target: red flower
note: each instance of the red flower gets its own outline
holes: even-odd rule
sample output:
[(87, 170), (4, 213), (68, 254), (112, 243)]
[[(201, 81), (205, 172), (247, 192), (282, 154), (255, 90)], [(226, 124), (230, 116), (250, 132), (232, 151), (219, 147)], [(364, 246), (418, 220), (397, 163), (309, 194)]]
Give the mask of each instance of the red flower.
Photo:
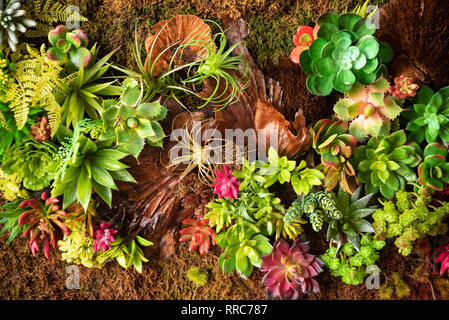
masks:
[(200, 255), (208, 252), (210, 248), (210, 244), (212, 239), (212, 244), (215, 245), (216, 232), (208, 226), (209, 220), (205, 219), (198, 220), (192, 219), (185, 219), (182, 224), (189, 226), (179, 231), (181, 235), (180, 242), (190, 241), (189, 250), (191, 252), (195, 250), (199, 247)]
[(312, 278), (323, 271), (322, 267), (324, 263), (317, 257), (308, 253), (309, 249), (309, 242), (304, 242), (299, 239), (295, 240), (291, 248), (285, 240), (280, 239), (275, 242), (273, 253), (262, 257), (263, 264), (261, 270), (266, 273), (261, 282), (266, 286), (267, 299), (277, 298), (293, 300), (298, 299), (300, 293), (320, 292), (319, 283)]
[(319, 29), (319, 25), (315, 25), (315, 27), (313, 28), (309, 26), (302, 26), (298, 28), (297, 33), (293, 37), (293, 42), (296, 47), (291, 51), (290, 55), (290, 59), (294, 64), (299, 64), (299, 60), (300, 54), (304, 51), (308, 49), (311, 44), (317, 37), (317, 33)]
[(241, 182), (237, 180), (237, 178), (232, 175), (232, 171), (225, 165), (223, 165), (223, 170), (217, 170), (215, 173), (216, 177), (215, 182), (211, 185), (215, 188), (213, 192), (219, 195), (219, 198), (228, 198), (232, 201), (233, 199), (238, 197), (238, 193)]
[(414, 83), (414, 79), (409, 77), (405, 77), (405, 75), (401, 75), (400, 77), (396, 77), (394, 80), (395, 85), (389, 88), (389, 93), (393, 95), (396, 99), (405, 99), (409, 97), (413, 97), (416, 95), (416, 91), (419, 89), (419, 85), (418, 85)]
[(435, 262), (437, 263), (441, 263), (440, 272), (441, 276), (442, 275), (449, 269), (449, 244), (446, 245), (441, 247), (438, 250), (440, 253)]

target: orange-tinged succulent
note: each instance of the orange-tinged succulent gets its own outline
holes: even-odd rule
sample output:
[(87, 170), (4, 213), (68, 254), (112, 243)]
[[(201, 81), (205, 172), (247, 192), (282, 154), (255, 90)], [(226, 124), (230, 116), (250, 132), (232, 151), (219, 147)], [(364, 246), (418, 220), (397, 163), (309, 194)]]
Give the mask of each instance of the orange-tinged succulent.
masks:
[(317, 23), (314, 28), (307, 26), (301, 26), (297, 29), (297, 33), (293, 37), (293, 42), (296, 47), (291, 51), (290, 55), (290, 59), (294, 64), (299, 64), (299, 58), (302, 52), (308, 49), (314, 40), (318, 37), (317, 35), (319, 27)]
[(183, 224), (189, 226), (178, 231), (181, 235), (180, 242), (190, 241), (189, 250), (191, 252), (195, 250), (199, 247), (200, 254), (204, 254), (208, 252), (210, 248), (210, 244), (215, 245), (216, 232), (209, 227), (209, 219), (194, 220), (196, 219), (183, 219)]

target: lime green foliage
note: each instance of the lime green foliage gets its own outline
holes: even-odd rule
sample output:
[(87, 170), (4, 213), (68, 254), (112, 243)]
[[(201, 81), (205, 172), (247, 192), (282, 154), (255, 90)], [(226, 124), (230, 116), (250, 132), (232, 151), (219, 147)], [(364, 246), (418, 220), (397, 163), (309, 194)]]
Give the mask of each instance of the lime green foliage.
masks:
[(191, 267), (187, 272), (187, 276), (189, 280), (190, 280), (198, 286), (203, 286), (207, 284), (209, 279), (208, 273), (204, 270), (199, 267)]
[(396, 238), (395, 243), (402, 255), (407, 256), (412, 252), (414, 242), (427, 236), (428, 235), (433, 236), (445, 234), (447, 231), (447, 225), (442, 222), (445, 215), (449, 213), (449, 202), (443, 202), (441, 207), (436, 208), (431, 205), (432, 198), (430, 194), (429, 189), (424, 187), (420, 189), (419, 194), (402, 191), (398, 191), (395, 196), (395, 200), (387, 201), (381, 201), (383, 208), (376, 211), (372, 216), (374, 220), (373, 226), (376, 234), (376, 239)]
[(28, 227), (24, 226), (19, 226), (18, 221), (19, 217), (28, 209), (21, 208), (17, 208), (22, 201), (22, 198), (13, 202), (8, 203), (0, 207), (0, 225), (4, 225), (0, 232), (0, 236), (6, 232), (9, 232), (9, 236), (6, 242), (6, 245), (10, 244), (17, 236), (20, 233), (24, 231)]
[(369, 194), (361, 198), (362, 187), (360, 186), (351, 196), (340, 188), (336, 201), (336, 207), (342, 214), (342, 218), (338, 220), (332, 220), (330, 221), (327, 233), (327, 241), (332, 240), (339, 245), (336, 247), (339, 248), (344, 241), (344, 236), (346, 236), (346, 240), (351, 243), (356, 250), (360, 252), (360, 233), (373, 233), (374, 229), (369, 221), (365, 219), (376, 211), (377, 206), (368, 206), (369, 203), (373, 196), (373, 194)]
[(94, 239), (89, 236), (85, 236), (83, 230), (83, 226), (82, 222), (77, 222), (70, 225), (71, 232), (69, 236), (64, 236), (64, 239), (58, 241), (59, 249), (62, 253), (62, 260), (66, 261), (69, 264), (77, 264), (82, 265), (88, 268), (102, 268), (105, 263), (104, 259), (99, 255), (93, 253), (93, 247)]
[(378, 268), (375, 264), (379, 257), (378, 251), (382, 249), (385, 245), (385, 241), (375, 241), (371, 235), (366, 234), (362, 236), (360, 243), (361, 246), (358, 252), (351, 243), (347, 242), (342, 246), (342, 250), (337, 254), (337, 248), (331, 247), (322, 255), (320, 257), (326, 264), (329, 267), (331, 275), (338, 277), (338, 276), (342, 276), (342, 281), (348, 284), (357, 285), (363, 283), (365, 278), (368, 274), (367, 269), (368, 266), (373, 266), (378, 269)]
[(0, 169), (0, 195), (8, 201), (13, 201), (19, 198), (25, 199), (29, 198), (28, 192), (21, 186), (23, 179), (19, 177), (15, 174), (10, 175), (5, 173)]
[(438, 143), (431, 143), (425, 147), (423, 157), (424, 155), (424, 161), (419, 165), (418, 170), (419, 179), (418, 181), (420, 185), (427, 186), (437, 191), (443, 191), (444, 187), (444, 184), (449, 184), (449, 164), (447, 161), (448, 151), (447, 147), (443, 146)]
[(335, 198), (333, 193), (320, 191), (319, 192), (306, 194), (302, 199), (298, 199), (294, 201), (284, 217), (284, 221), (289, 222), (289, 223), (306, 215), (309, 219), (313, 229), (318, 232), (322, 227), (324, 221), (329, 223), (333, 220), (340, 220), (344, 214), (337, 208)]
[(379, 297), (384, 300), (390, 300), (395, 296), (400, 299), (404, 298), (410, 294), (410, 289), (408, 285), (400, 277), (399, 273), (393, 273), (386, 283), (380, 287), (379, 292)]
[(361, 146), (356, 149), (353, 160), (354, 167), (358, 169), (358, 177), (361, 183), (365, 184), (366, 193), (372, 193), (376, 194), (380, 191), (385, 198), (391, 199), (398, 190), (404, 190), (406, 182), (413, 183), (418, 179), (415, 173), (412, 169), (418, 166), (421, 161), (422, 151), (418, 144), (411, 142), (407, 143), (407, 137), (404, 131), (400, 130), (380, 139), (373, 137), (368, 141), (367, 145)]
[(137, 237), (126, 243), (124, 238), (118, 237), (115, 241), (111, 243), (111, 250), (107, 250), (99, 255), (103, 259), (110, 260), (115, 259), (119, 264), (121, 266), (126, 269), (130, 267), (130, 266), (134, 266), (134, 268), (137, 272), (142, 273), (143, 262), (148, 262), (140, 246), (145, 246), (145, 247), (153, 245), (153, 243), (139, 236), (135, 236)]
[(98, 206), (98, 202), (91, 200), (86, 211), (79, 203), (74, 203), (68, 207), (66, 211), (67, 213), (65, 219), (68, 223), (72, 223), (81, 224), (82, 232), (83, 235), (87, 235), (93, 238), (94, 234), (94, 220), (96, 216), (96, 210)]
[(381, 76), (385, 68), (383, 64), (392, 60), (393, 56), (392, 48), (387, 43), (379, 43), (374, 36), (376, 29), (373, 22), (356, 14), (349, 13), (340, 15), (333, 12), (325, 14), (318, 19), (319, 30), (318, 35), (308, 50), (303, 51), (300, 56), (301, 67), (308, 76), (306, 84), (309, 91), (315, 95), (326, 96), (330, 94), (333, 89), (343, 93), (351, 89), (353, 85), (357, 82), (367, 85), (372, 83)]
[(9, 82), (12, 78), (11, 76), (11, 72), (15, 70), (16, 66), (15, 63), (10, 62), (6, 57), (2, 49), (0, 49), (0, 101), (4, 101), (4, 96), (6, 92), (6, 88)]
[[(122, 88), (112, 85), (117, 81), (104, 82), (98, 83), (111, 66), (108, 61), (115, 52), (111, 52), (94, 64), (85, 68), (81, 66), (80, 70), (74, 74), (74, 79), (65, 83), (58, 92), (57, 99), (62, 107), (62, 116), (65, 120), (67, 127), (74, 126), (78, 121), (83, 119), (86, 113), (93, 120), (98, 119), (102, 110), (101, 96), (119, 96), (122, 92)], [(96, 61), (98, 50), (95, 44), (91, 50), (92, 56), (92, 61)]]
[(425, 140), (430, 143), (434, 142), (449, 141), (449, 86), (442, 88), (436, 93), (432, 91), (429, 87), (423, 86), (419, 91), (414, 99), (414, 105), (412, 109), (403, 113), (403, 116), (409, 121), (407, 125), (406, 129), (410, 131), (410, 139), (419, 143), (421, 143)]
[(54, 158), (57, 152), (57, 148), (52, 142), (42, 142), (40, 143), (33, 140), (29, 140), (20, 145), (14, 145), (5, 153), (1, 169), (7, 174), (17, 174), (18, 177), (22, 178), (24, 187), (30, 190), (40, 190), (50, 185), (55, 176), (55, 173), (58, 163)]
[(105, 102), (105, 107), (102, 116), (105, 128), (105, 132), (101, 137), (102, 140), (113, 139), (120, 151), (129, 153), (137, 159), (146, 142), (153, 146), (162, 146), (163, 139), (165, 135), (161, 126), (158, 122), (164, 119), (167, 113), (167, 109), (161, 105), (159, 101), (148, 103), (142, 103), (143, 94), (143, 90), (135, 79), (128, 78), (122, 84), (123, 92), (119, 103), (117, 104), (112, 101)]

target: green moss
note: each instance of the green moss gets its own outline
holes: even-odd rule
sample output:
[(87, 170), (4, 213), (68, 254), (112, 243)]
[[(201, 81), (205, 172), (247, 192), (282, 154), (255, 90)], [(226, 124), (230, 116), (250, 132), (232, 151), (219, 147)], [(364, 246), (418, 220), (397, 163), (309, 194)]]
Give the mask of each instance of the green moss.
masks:
[(398, 299), (402, 299), (406, 297), (410, 294), (410, 289), (406, 282), (400, 278), (399, 273), (393, 273), (391, 276), (391, 280), (386, 282), (385, 284), (380, 287), (379, 292), (379, 296), (381, 299), (388, 300), (394, 298), (392, 297), (397, 297)]
[(187, 275), (188, 279), (195, 283), (195, 284), (199, 286), (203, 286), (207, 284), (208, 282), (208, 277), (209, 279), (208, 273), (204, 270), (198, 267), (192, 267), (187, 271)]

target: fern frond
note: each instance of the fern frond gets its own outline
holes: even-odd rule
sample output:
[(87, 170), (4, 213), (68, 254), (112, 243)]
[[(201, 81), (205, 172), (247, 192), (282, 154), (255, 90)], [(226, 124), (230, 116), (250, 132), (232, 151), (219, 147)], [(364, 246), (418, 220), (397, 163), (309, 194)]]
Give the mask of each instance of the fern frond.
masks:
[(61, 108), (60, 106), (55, 99), (53, 95), (48, 95), (46, 99), (44, 100), (45, 108), (49, 120), (49, 124), (51, 129), (51, 136), (53, 137), (57, 130), (62, 120), (61, 117)]

